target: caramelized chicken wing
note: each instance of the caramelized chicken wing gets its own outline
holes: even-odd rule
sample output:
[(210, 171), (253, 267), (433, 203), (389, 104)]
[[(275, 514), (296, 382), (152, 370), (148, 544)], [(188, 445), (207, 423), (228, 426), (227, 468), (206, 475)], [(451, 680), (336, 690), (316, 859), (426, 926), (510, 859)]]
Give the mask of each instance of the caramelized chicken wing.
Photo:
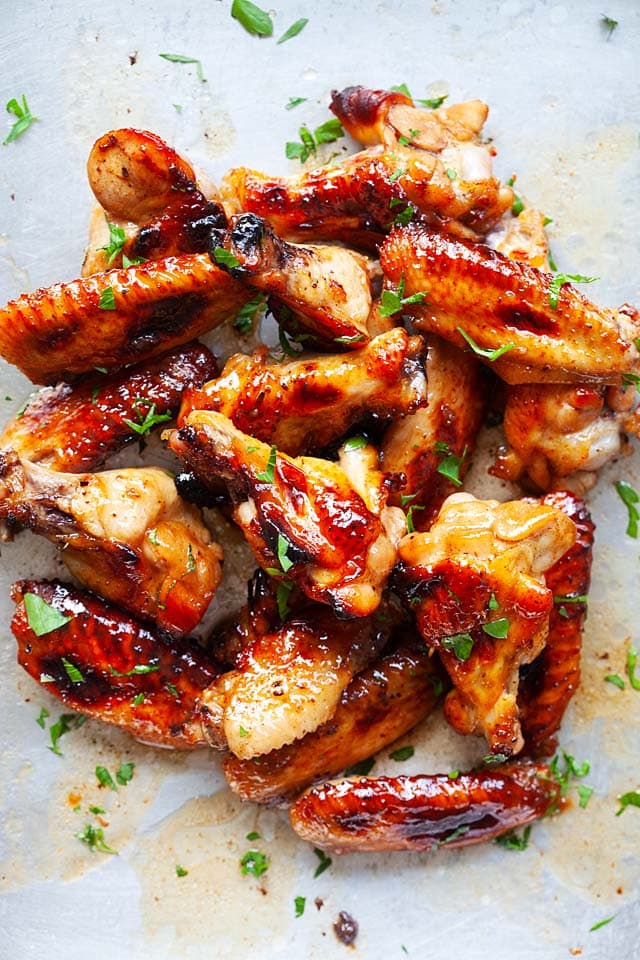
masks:
[(121, 469), (95, 474), (58, 473), (17, 458), (13, 453), (0, 454), (0, 521), (16, 522), (62, 547), (62, 558), (73, 575), (86, 587), (176, 635), (186, 634), (199, 623), (221, 580), (222, 549), (213, 541), (198, 509), (181, 501), (169, 474), (158, 468)]
[(428, 644), (437, 650), (454, 685), (445, 702), (445, 713), (452, 726), (460, 733), (484, 732), (492, 752), (512, 756), (524, 747), (516, 704), (519, 667), (534, 660), (545, 643), (554, 595), (544, 582), (544, 573), (575, 543), (576, 525), (565, 514), (549, 505), (516, 501), (504, 503), (477, 500), (469, 494), (461, 493), (449, 496), (429, 532), (409, 534), (400, 543), (396, 585), (417, 614), (419, 630)]
[(640, 336), (640, 322), (623, 312), (597, 307), (570, 284), (563, 285), (557, 293), (557, 306), (553, 307), (552, 276), (481, 245), (469, 243), (429, 232), (417, 224), (393, 232), (379, 251), (388, 287), (396, 290), (402, 281), (405, 298), (421, 292), (426, 295), (422, 302), (412, 304), (409, 309), (419, 330), (434, 332), (464, 349), (467, 345), (461, 329), (484, 351), (510, 348), (490, 364), (507, 383), (540, 382), (582, 382), (619, 384), (623, 375), (631, 371), (640, 372), (640, 353), (634, 340)]
[[(18, 647), (18, 661), (31, 677), (60, 699), (66, 707), (121, 728), (147, 743), (183, 749), (206, 743), (197, 715), (197, 703), (202, 691), (216, 679), (221, 670), (194, 641), (181, 640), (179, 644), (160, 631), (153, 632), (126, 614), (91, 595), (59, 582), (25, 580), (14, 585), (12, 595), (17, 606), (11, 625)], [(28, 603), (42, 602), (67, 621), (45, 633), (35, 629), (25, 606), (25, 596)]]
[(545, 229), (545, 217), (541, 212), (528, 206), (517, 215), (507, 220), (504, 232), (495, 245), (495, 249), (511, 259), (524, 262), (530, 266), (546, 272), (551, 272), (548, 260), (549, 250), (549, 244)]
[(264, 347), (250, 356), (238, 353), (228, 361), (220, 378), (200, 388), (188, 389), (185, 393), (178, 422), (181, 426), (193, 410), (214, 410), (227, 416), (238, 429), (293, 456), (322, 448), (337, 440), (366, 415), (381, 418), (400, 417), (414, 410), (426, 401), (427, 385), (421, 360), (422, 342), (420, 338), (411, 338), (399, 327), (370, 340), (365, 347), (347, 354), (335, 355), (305, 356), (276, 363)]
[(406, 526), (402, 510), (386, 506), (388, 490), (382, 474), (377, 470), (377, 455), (372, 446), (346, 443), (341, 452), (339, 464), (308, 457), (292, 458), (237, 430), (225, 416), (209, 411), (193, 411), (180, 429), (171, 434), (170, 447), (205, 484), (213, 477), (225, 479), (235, 504), (234, 516), (261, 567), (293, 581), (309, 598), (332, 605), (339, 616), (367, 616), (377, 608), (384, 584), (396, 558), (396, 545)]
[(211, 743), (218, 747), (226, 746), (235, 756), (245, 760), (276, 750), (314, 731), (333, 716), (343, 693), (355, 674), (374, 660), (388, 639), (392, 626), (391, 619), (364, 618), (348, 621), (338, 620), (328, 608), (308, 605), (298, 614), (293, 614), (276, 629), (256, 635), (238, 654), (235, 667), (205, 692), (201, 705), (202, 720)]
[(587, 595), (589, 591), (594, 533), (594, 524), (585, 503), (567, 490), (546, 494), (541, 503), (564, 512), (574, 523), (578, 534), (575, 543), (545, 574), (545, 583), (554, 596), (554, 604), (550, 614), (548, 639), (544, 649), (537, 659), (526, 668), (520, 683), (518, 699), (523, 734), (527, 751), (536, 755), (551, 755), (557, 746), (552, 736), (558, 729), (565, 711), (580, 682), (580, 659), (583, 627), (587, 612)]
[(54, 387), (42, 389), (33, 395), (22, 412), (7, 424), (0, 436), (0, 449), (12, 449), (20, 458), (36, 462), (51, 469), (70, 473), (94, 470), (127, 443), (140, 437), (141, 425), (150, 414), (163, 422), (176, 414), (184, 389), (199, 387), (217, 373), (215, 359), (207, 348), (197, 343), (191, 343), (150, 361), (141, 363), (112, 376), (95, 373), (72, 385), (61, 383)]
[(0, 310), (0, 354), (36, 383), (51, 383), (87, 372), (98, 366), (111, 368), (150, 358), (200, 335), (233, 316), (250, 297), (250, 293), (224, 271), (213, 265), (205, 253), (168, 258), (54, 285), (20, 297)]
[[(395, 483), (390, 502), (396, 504), (405, 503), (413, 508), (412, 517), (415, 530), (428, 529), (446, 498), (462, 483), (472, 458), (484, 408), (484, 386), (481, 367), (475, 358), (436, 336), (426, 337), (428, 348), (425, 372), (427, 377), (427, 405), (416, 412), (392, 423), (385, 432), (381, 449), (383, 470), (394, 477)], [(458, 484), (450, 479), (451, 475), (458, 478)]]
[(454, 778), (447, 774), (354, 779), (330, 781), (307, 790), (292, 806), (290, 814), (292, 827), (298, 835), (318, 848), (338, 852), (405, 850), (426, 851), (445, 846), (452, 849), (486, 841), (543, 816), (559, 803), (559, 789), (548, 768), (541, 764), (514, 763), (502, 767), (461, 774)]
[(242, 799), (272, 805), (280, 805), (290, 800), (309, 784), (337, 774), (348, 767), (369, 757), (408, 732), (431, 712), (443, 687), (443, 679), (437, 660), (420, 644), (405, 642), (387, 652), (354, 678), (343, 692), (331, 719), (299, 740), (263, 756), (245, 760), (230, 756), (223, 761), (224, 772), (232, 790), (240, 795)]

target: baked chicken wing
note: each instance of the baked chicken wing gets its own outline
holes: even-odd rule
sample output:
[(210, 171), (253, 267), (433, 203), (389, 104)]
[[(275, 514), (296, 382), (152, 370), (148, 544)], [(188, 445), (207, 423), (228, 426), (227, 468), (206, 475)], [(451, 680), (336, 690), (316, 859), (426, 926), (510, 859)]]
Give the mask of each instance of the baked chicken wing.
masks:
[[(14, 585), (13, 598), (17, 606), (11, 626), (18, 645), (18, 663), (68, 708), (121, 728), (147, 743), (183, 749), (206, 743), (197, 714), (198, 699), (205, 688), (214, 682), (221, 670), (194, 641), (174, 641), (161, 631), (154, 631), (94, 596), (58, 582), (25, 580)], [(32, 609), (38, 610), (38, 605), (46, 604), (49, 618), (54, 611), (59, 625), (44, 632)]]
[[(462, 330), (475, 344), (498, 375), (509, 383), (536, 382), (618, 384), (625, 373), (640, 373), (640, 353), (636, 341), (640, 335), (640, 321), (624, 312), (597, 307), (568, 282), (555, 291), (553, 276), (505, 256), (488, 247), (434, 234), (416, 224), (397, 230), (385, 241), (379, 254), (388, 287), (396, 291), (401, 284), (404, 298), (423, 293), (422, 301), (408, 306), (418, 330), (436, 333), (463, 349), (468, 346)], [(493, 360), (486, 355), (502, 348), (502, 353)]]
[(516, 704), (520, 666), (536, 659), (546, 641), (553, 594), (545, 584), (544, 573), (574, 544), (576, 537), (575, 523), (561, 511), (547, 505), (517, 501), (503, 503), (476, 500), (471, 494), (457, 493), (447, 499), (429, 532), (409, 534), (400, 543), (396, 585), (416, 613), (420, 632), (429, 646), (437, 650), (454, 686), (445, 702), (445, 715), (458, 733), (484, 732), (492, 752), (512, 756), (524, 747)]
[(61, 555), (71, 573), (86, 587), (175, 635), (186, 634), (199, 623), (221, 580), (222, 549), (213, 542), (199, 510), (179, 499), (171, 476), (157, 468), (122, 469), (93, 474), (58, 473), (6, 453), (0, 455), (0, 518), (10, 526), (15, 522), (63, 547)]
[(179, 430), (171, 433), (170, 446), (205, 485), (212, 477), (225, 479), (235, 504), (234, 516), (261, 566), (279, 577), (291, 579), (310, 598), (332, 605), (339, 616), (365, 617), (377, 608), (385, 581), (395, 561), (397, 541), (406, 528), (403, 511), (386, 505), (388, 492), (386, 482), (377, 467), (377, 454), (373, 447), (356, 442), (346, 443), (341, 451), (339, 464), (309, 457), (292, 458), (241, 432), (223, 415), (209, 411), (193, 411)]

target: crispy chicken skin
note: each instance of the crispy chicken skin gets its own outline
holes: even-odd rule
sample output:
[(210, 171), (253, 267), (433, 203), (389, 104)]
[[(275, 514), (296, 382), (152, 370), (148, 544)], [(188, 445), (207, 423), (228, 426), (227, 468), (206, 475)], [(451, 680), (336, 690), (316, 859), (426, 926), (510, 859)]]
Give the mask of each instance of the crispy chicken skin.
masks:
[(209, 411), (192, 411), (180, 430), (170, 434), (170, 446), (203, 483), (221, 477), (226, 481), (235, 504), (234, 517), (263, 569), (281, 571), (311, 599), (331, 605), (340, 617), (362, 617), (374, 612), (396, 557), (396, 545), (406, 526), (401, 510), (386, 506), (388, 491), (383, 475), (377, 470), (377, 454), (373, 447), (343, 446), (339, 464), (309, 457), (292, 458), (236, 429), (225, 416)]
[(578, 534), (575, 543), (545, 574), (545, 583), (554, 596), (555, 601), (550, 614), (549, 632), (545, 648), (536, 660), (526, 668), (520, 683), (518, 702), (526, 752), (539, 756), (552, 754), (557, 746), (553, 735), (559, 728), (564, 713), (579, 684), (580, 678), (580, 661), (583, 627), (587, 612), (586, 600), (577, 602), (575, 598), (585, 598), (589, 590), (595, 527), (585, 503), (578, 497), (567, 491), (558, 491), (544, 496), (542, 503), (564, 512), (574, 523)]
[[(214, 263), (220, 263), (232, 276), (276, 297), (296, 313), (296, 317), (307, 328), (325, 340), (338, 342), (353, 348), (368, 339), (367, 322), (372, 304), (368, 273), (365, 258), (342, 247), (291, 244), (278, 237), (266, 221), (251, 212), (232, 218), (229, 232), (217, 231), (211, 235), (211, 255)], [(224, 250), (233, 258), (232, 265), (226, 266), (219, 250)]]
[(61, 383), (55, 387), (44, 388), (33, 395), (23, 412), (8, 423), (0, 435), (0, 449), (10, 448), (22, 458), (59, 471), (71, 473), (94, 470), (127, 443), (141, 436), (126, 421), (139, 425), (151, 408), (156, 416), (176, 415), (184, 389), (197, 389), (217, 373), (215, 358), (206, 347), (196, 342), (177, 348), (154, 360), (146, 361), (112, 376), (96, 373), (72, 385)]
[(559, 800), (559, 787), (544, 764), (514, 763), (502, 767), (461, 774), (454, 778), (447, 774), (353, 779), (330, 781), (310, 788), (292, 806), (290, 814), (292, 827), (298, 835), (318, 848), (338, 852), (353, 852), (401, 850), (427, 851), (443, 846), (457, 848), (484, 842), (541, 817), (556, 806)]
[(399, 327), (370, 340), (365, 347), (346, 354), (309, 356), (274, 363), (265, 347), (250, 355), (236, 354), (227, 362), (220, 378), (185, 392), (178, 422), (181, 426), (193, 410), (214, 410), (227, 416), (238, 429), (293, 456), (323, 448), (343, 436), (353, 425), (368, 415), (383, 419), (403, 416), (426, 402), (427, 384), (421, 358), (423, 346), (420, 338), (411, 338)]
[(415, 529), (424, 530), (429, 528), (447, 496), (455, 491), (456, 485), (437, 469), (450, 457), (460, 458), (458, 474), (461, 483), (470, 465), (481, 424), (485, 401), (482, 369), (476, 358), (434, 335), (426, 337), (428, 349), (425, 369), (427, 380), (427, 404), (415, 413), (393, 422), (385, 432), (381, 449), (383, 470), (399, 481), (391, 494), (390, 502), (399, 505), (403, 496), (414, 509), (412, 516)]
[(70, 378), (99, 366), (117, 368), (143, 358), (148, 359), (199, 336), (234, 316), (251, 294), (224, 271), (213, 265), (205, 253), (168, 258), (58, 284), (23, 295), (0, 310), (0, 354), (34, 382), (47, 384)]
[(508, 387), (503, 425), (506, 443), (499, 448), (495, 463), (490, 472), (501, 478), (516, 482), (536, 491), (545, 491), (569, 486), (579, 494), (593, 487), (597, 479), (597, 473), (606, 462), (631, 451), (626, 432), (640, 434), (638, 416), (631, 412), (635, 397), (635, 388), (610, 387), (585, 384), (522, 384)]
[(244, 800), (281, 806), (310, 784), (336, 775), (350, 766), (369, 757), (408, 732), (428, 715), (436, 704), (443, 682), (437, 659), (430, 656), (422, 644), (405, 642), (384, 654), (365, 670), (355, 676), (342, 694), (332, 718), (296, 742), (249, 761), (230, 756), (223, 761), (224, 772), (231, 789)]
[[(331, 108), (348, 131), (370, 147), (336, 165), (319, 168), (287, 178), (274, 178), (246, 168), (231, 169), (221, 188), (230, 209), (250, 211), (269, 220), (277, 233), (290, 239), (339, 239), (370, 248), (389, 230), (398, 211), (409, 203), (420, 217), (435, 226), (473, 237), (487, 232), (513, 203), (513, 191), (492, 177), (491, 151), (479, 142), (478, 135), (489, 110), (478, 100), (430, 112), (415, 108), (404, 94), (353, 87), (333, 95)], [(456, 170), (454, 179), (446, 171)]]
[(469, 494), (457, 493), (447, 499), (429, 532), (409, 534), (399, 543), (399, 564), (395, 578), (396, 587), (409, 601), (417, 617), (418, 627), (427, 644), (438, 652), (454, 686), (445, 702), (445, 717), (459, 733), (484, 732), (492, 752), (512, 756), (523, 748), (516, 700), (519, 667), (536, 659), (546, 640), (553, 595), (542, 576), (576, 541), (576, 526), (568, 516), (550, 505), (515, 501), (503, 503), (477, 500)]
[(545, 215), (532, 207), (527, 207), (517, 215), (506, 221), (504, 233), (495, 244), (495, 249), (511, 259), (525, 262), (530, 266), (551, 273), (548, 260), (549, 244), (545, 229)]
[(338, 619), (328, 608), (308, 604), (298, 613), (294, 613), (275, 629), (256, 635), (238, 654), (234, 669), (221, 677), (202, 697), (201, 716), (210, 742), (217, 747), (226, 746), (235, 756), (245, 760), (277, 750), (315, 730), (334, 715), (342, 694), (356, 673), (365, 667), (377, 656), (388, 639), (392, 626), (391, 618), (378, 621), (373, 617), (347, 621)]
[[(197, 701), (203, 690), (214, 681), (220, 670), (194, 641), (182, 640), (178, 644), (165, 634), (142, 625), (128, 615), (92, 595), (56, 581), (26, 581), (14, 584), (12, 595), (17, 606), (11, 625), (18, 647), (18, 662), (34, 680), (41, 683), (68, 708), (121, 728), (147, 743), (184, 749), (205, 743), (197, 713)], [(37, 635), (30, 626), (24, 604), (25, 595), (37, 596), (62, 616), (69, 618), (67, 623), (43, 635)], [(82, 679), (70, 679), (64, 660), (78, 670)]]
[(135, 614), (178, 636), (188, 633), (199, 623), (221, 580), (222, 549), (212, 540), (198, 509), (179, 499), (172, 478), (159, 468), (120, 469), (93, 474), (58, 473), (17, 458), (13, 453), (0, 454), (0, 491), (5, 495), (0, 504), (0, 520), (19, 523), (62, 547), (62, 557), (71, 573), (84, 585)]
[[(123, 252), (130, 260), (138, 258), (152, 259), (185, 253), (206, 252), (211, 229), (225, 227), (226, 219), (222, 206), (204, 195), (197, 185), (193, 168), (157, 136), (147, 131), (124, 128), (110, 131), (98, 139), (91, 150), (87, 165), (89, 183), (100, 206), (90, 233), (90, 245), (83, 266), (83, 276), (121, 265)], [(112, 261), (92, 238), (102, 235), (101, 245), (108, 244), (107, 220), (125, 230), (126, 241), (122, 250)], [(99, 232), (97, 228), (99, 220), (103, 229)]]
[(481, 349), (490, 350), (509, 344), (514, 346), (490, 365), (508, 383), (539, 382), (582, 382), (619, 384), (623, 375), (631, 371), (640, 372), (640, 354), (633, 340), (640, 335), (640, 322), (623, 312), (597, 307), (570, 284), (562, 286), (558, 294), (557, 308), (553, 310), (549, 301), (552, 276), (483, 246), (432, 233), (420, 226), (411, 225), (394, 231), (381, 248), (380, 255), (387, 286), (395, 290), (403, 279), (405, 297), (426, 292), (425, 300), (410, 307), (417, 329), (436, 333), (463, 349), (467, 346), (458, 328), (462, 327)]

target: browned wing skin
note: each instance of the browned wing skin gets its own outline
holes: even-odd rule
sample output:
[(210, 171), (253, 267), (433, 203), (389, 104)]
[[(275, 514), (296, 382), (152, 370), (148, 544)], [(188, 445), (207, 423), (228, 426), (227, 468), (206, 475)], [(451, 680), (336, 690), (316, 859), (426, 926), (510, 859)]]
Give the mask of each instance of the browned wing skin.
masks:
[(552, 755), (557, 745), (552, 735), (558, 730), (565, 711), (580, 682), (580, 659), (583, 627), (587, 612), (587, 602), (575, 602), (575, 597), (586, 597), (589, 591), (595, 526), (585, 503), (569, 491), (558, 491), (546, 495), (541, 502), (562, 511), (571, 518), (577, 529), (576, 543), (545, 573), (545, 583), (554, 595), (555, 602), (550, 614), (549, 631), (546, 646), (538, 658), (527, 669), (521, 682), (518, 701), (526, 750), (534, 755)]
[(222, 477), (227, 483), (235, 504), (234, 517), (263, 569), (281, 571), (311, 599), (331, 605), (340, 616), (367, 616), (377, 608), (386, 579), (395, 561), (397, 541), (406, 527), (401, 510), (386, 506), (387, 490), (383, 475), (377, 471), (377, 455), (373, 447), (342, 447), (340, 464), (308, 457), (292, 458), (237, 430), (225, 416), (209, 411), (192, 411), (180, 430), (171, 434), (170, 446), (203, 483)]
[(598, 470), (606, 463), (631, 450), (625, 432), (639, 432), (637, 418), (631, 411), (634, 401), (635, 390), (631, 388), (596, 386), (588, 384), (521, 384), (508, 387), (503, 425), (506, 444), (500, 448), (491, 472), (495, 475), (538, 491), (569, 487), (580, 493), (589, 489), (596, 483)]
[[(249, 292), (225, 272), (213, 265), (205, 253), (168, 258), (59, 284), (19, 297), (0, 311), (0, 354), (36, 383), (51, 383), (87, 372), (98, 366), (117, 368), (144, 358), (148, 359), (201, 335), (235, 314), (249, 297)], [(113, 300), (114, 309), (105, 307), (105, 297), (108, 305)]]
[(418, 619), (418, 629), (428, 644), (436, 649), (455, 687), (445, 701), (445, 715), (458, 733), (484, 732), (492, 752), (513, 756), (524, 747), (516, 702), (519, 666), (534, 660), (544, 646), (553, 599), (542, 575), (573, 545), (576, 535), (575, 526), (569, 517), (553, 507), (520, 501), (502, 503), (478, 500), (464, 493), (449, 496), (429, 532), (408, 535), (400, 543), (395, 585), (410, 603)]
[(380, 250), (381, 264), (389, 286), (395, 290), (404, 277), (404, 296), (427, 292), (426, 300), (410, 307), (417, 329), (436, 333), (463, 349), (467, 346), (457, 327), (462, 327), (481, 349), (490, 350), (509, 344), (514, 347), (490, 365), (508, 383), (537, 382), (586, 382), (619, 384), (622, 376), (629, 371), (640, 372), (640, 354), (633, 340), (640, 335), (640, 322), (622, 312), (598, 307), (568, 283), (559, 290), (556, 310), (549, 303), (552, 276), (483, 246), (432, 233), (417, 224), (393, 232)]
[(453, 779), (446, 774), (331, 781), (311, 788), (293, 804), (290, 814), (292, 826), (301, 838), (319, 848), (339, 852), (353, 852), (401, 850), (427, 851), (443, 846), (457, 848), (485, 842), (543, 816), (559, 802), (559, 787), (543, 764), (515, 763), (503, 767), (462, 774)]
[[(197, 716), (197, 703), (202, 691), (220, 674), (220, 669), (194, 641), (181, 640), (179, 644), (159, 632), (153, 632), (121, 611), (104, 603), (96, 597), (59, 582), (25, 580), (14, 585), (12, 595), (17, 606), (11, 625), (18, 647), (18, 663), (67, 707), (123, 729), (144, 742), (179, 748), (187, 748), (206, 743)], [(30, 626), (24, 605), (24, 594), (36, 595), (63, 616), (70, 618), (68, 623), (39, 637)], [(63, 658), (80, 672), (82, 680), (71, 680)]]
[(216, 746), (227, 746), (232, 753), (244, 760), (268, 753), (303, 737), (331, 718), (335, 712), (343, 692), (354, 676), (375, 658), (387, 641), (393, 626), (391, 617), (381, 621), (371, 618), (339, 621), (329, 609), (307, 603), (300, 612), (291, 613), (284, 623), (249, 639), (237, 656), (235, 667), (205, 692), (202, 699), (201, 713), (210, 741)]
[(184, 389), (195, 389), (217, 374), (215, 358), (202, 344), (192, 343), (148, 362), (143, 362), (116, 375), (103, 376), (99, 372), (73, 385), (63, 383), (51, 388), (43, 388), (32, 397), (23, 412), (8, 423), (0, 436), (0, 449), (10, 448), (22, 458), (56, 470), (70, 473), (94, 470), (123, 446), (141, 436), (126, 421), (139, 425), (153, 405), (155, 416), (176, 415)]
[(264, 348), (250, 356), (235, 354), (227, 363), (220, 378), (202, 387), (186, 391), (180, 412), (179, 425), (195, 410), (214, 410), (227, 416), (238, 429), (293, 456), (320, 449), (337, 440), (366, 415), (384, 419), (403, 416), (426, 402), (427, 386), (421, 360), (422, 340), (410, 337), (400, 327), (373, 339), (367, 346), (347, 354), (335, 355), (307, 356), (275, 363)]
[(381, 448), (383, 469), (402, 482), (395, 487), (389, 502), (400, 505), (402, 497), (411, 497), (407, 504), (416, 507), (412, 514), (415, 529), (424, 530), (429, 528), (447, 496), (455, 491), (456, 485), (437, 469), (450, 455), (460, 459), (458, 475), (461, 483), (471, 462), (485, 404), (485, 392), (481, 366), (473, 356), (462, 351), (438, 337), (430, 335), (426, 338), (428, 349), (426, 365), (427, 387), (427, 405), (416, 412), (391, 424), (385, 432)]
[(123, 469), (94, 474), (59, 473), (19, 459), (10, 453), (0, 454), (0, 487), (5, 497), (0, 501), (0, 518), (10, 526), (16, 522), (62, 547), (62, 560), (81, 583), (107, 599), (177, 635), (187, 634), (199, 623), (221, 580), (222, 549), (213, 541), (198, 509), (180, 500), (171, 477), (158, 468)]
[(328, 342), (335, 341), (353, 349), (368, 340), (367, 322), (372, 304), (368, 271), (363, 257), (342, 247), (291, 244), (278, 237), (266, 221), (251, 212), (232, 218), (229, 232), (219, 231), (213, 234), (211, 242), (212, 258), (224, 267), (219, 251), (223, 249), (233, 257), (233, 266), (226, 267), (232, 276), (276, 297), (294, 312), (304, 327)]
[(342, 694), (335, 712), (330, 720), (298, 741), (255, 759), (243, 760), (230, 756), (223, 761), (224, 772), (232, 790), (246, 800), (278, 806), (288, 801), (309, 784), (334, 776), (351, 765), (369, 757), (408, 732), (431, 712), (443, 687), (442, 674), (435, 658), (421, 645), (405, 643), (382, 657), (353, 679)]

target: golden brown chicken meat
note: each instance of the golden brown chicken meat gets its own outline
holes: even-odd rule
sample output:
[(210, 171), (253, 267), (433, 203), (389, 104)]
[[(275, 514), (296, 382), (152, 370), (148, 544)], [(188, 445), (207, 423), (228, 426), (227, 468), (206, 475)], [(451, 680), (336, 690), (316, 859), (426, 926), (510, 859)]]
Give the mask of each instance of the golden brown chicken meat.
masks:
[(7, 424), (0, 436), (0, 449), (10, 448), (21, 458), (35, 462), (54, 470), (71, 473), (94, 470), (127, 443), (147, 436), (150, 431), (175, 416), (184, 390), (198, 388), (217, 373), (215, 358), (203, 344), (191, 343), (150, 361), (146, 361), (112, 376), (97, 371), (72, 385), (61, 383), (55, 387), (44, 388), (32, 395), (23, 411)]
[(618, 384), (626, 372), (640, 373), (640, 352), (636, 341), (640, 336), (640, 322), (623, 312), (597, 307), (568, 282), (559, 287), (554, 277), (479, 244), (473, 244), (429, 232), (417, 224), (396, 230), (385, 242), (379, 252), (388, 290), (397, 293), (400, 284), (406, 299), (422, 293), (423, 299), (408, 306), (418, 330), (436, 333), (463, 349), (473, 343), (477, 354), (509, 383), (536, 382)]
[(341, 448), (339, 464), (309, 457), (292, 458), (238, 430), (225, 416), (209, 411), (193, 411), (180, 429), (171, 434), (170, 446), (203, 483), (219, 478), (225, 479), (235, 504), (234, 517), (244, 534), (260, 566), (280, 577), (292, 580), (309, 598), (332, 605), (339, 616), (367, 616), (379, 606), (381, 592), (396, 559), (396, 545), (406, 526), (402, 510), (385, 505), (389, 489), (379, 469), (376, 450), (362, 438), (354, 438)]
[(11, 626), (18, 645), (18, 661), (25, 670), (68, 708), (121, 728), (146, 743), (183, 749), (206, 744), (197, 713), (198, 700), (203, 690), (216, 679), (221, 670), (195, 642), (183, 639), (178, 643), (160, 631), (154, 631), (96, 597), (59, 582), (25, 580), (14, 585), (13, 598), (17, 606)]
[(62, 547), (61, 556), (71, 573), (86, 587), (176, 635), (188, 634), (200, 621), (221, 580), (222, 549), (213, 541), (198, 509), (181, 501), (170, 475), (158, 468), (121, 469), (95, 474), (73, 474), (55, 472), (6, 452), (0, 455), (0, 518), (10, 527), (14, 521)]
[(415, 410), (426, 401), (427, 385), (421, 358), (423, 347), (421, 338), (411, 338), (399, 327), (370, 340), (364, 348), (342, 355), (307, 355), (279, 362), (273, 359), (264, 347), (250, 355), (236, 354), (227, 363), (220, 377), (200, 388), (186, 389), (180, 413), (180, 426), (193, 410), (214, 410), (227, 416), (238, 429), (293, 456), (320, 449), (334, 442), (365, 417), (385, 419), (400, 417)]
[(511, 756), (522, 750), (523, 742), (518, 716), (517, 699), (519, 668), (537, 657), (546, 642), (553, 595), (544, 582), (544, 573), (574, 544), (577, 530), (570, 517), (550, 506), (522, 501), (481, 501), (463, 492), (449, 496), (429, 532), (409, 534), (400, 543), (396, 585), (416, 613), (419, 630), (428, 645), (437, 651), (454, 685), (445, 702), (445, 716), (459, 733), (484, 733), (492, 752)]

